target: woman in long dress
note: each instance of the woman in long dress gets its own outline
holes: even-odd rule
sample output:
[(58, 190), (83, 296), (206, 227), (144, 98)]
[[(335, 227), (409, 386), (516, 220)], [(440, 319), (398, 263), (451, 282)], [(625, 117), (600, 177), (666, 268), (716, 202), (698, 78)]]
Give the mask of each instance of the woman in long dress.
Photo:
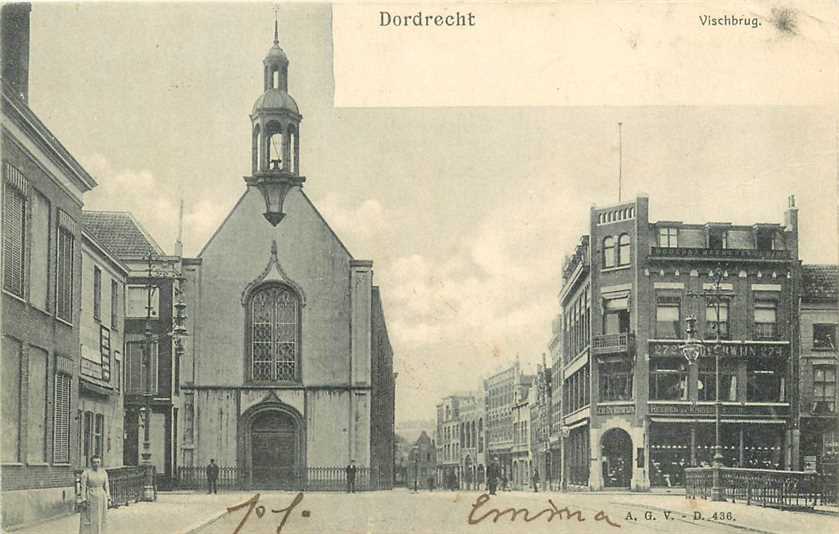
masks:
[(107, 510), (111, 500), (108, 476), (102, 465), (102, 459), (95, 455), (91, 460), (91, 468), (84, 470), (81, 477), (82, 507), (80, 517), (79, 534), (105, 534), (107, 525)]

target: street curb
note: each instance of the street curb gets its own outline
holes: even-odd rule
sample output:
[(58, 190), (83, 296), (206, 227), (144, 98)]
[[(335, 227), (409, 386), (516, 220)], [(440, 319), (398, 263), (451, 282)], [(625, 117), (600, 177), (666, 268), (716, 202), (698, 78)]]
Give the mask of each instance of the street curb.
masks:
[(208, 526), (214, 523), (223, 517), (228, 513), (227, 510), (224, 510), (211, 517), (208, 519), (203, 519), (196, 523), (181, 530), (176, 531), (175, 534), (192, 534), (203, 528)]

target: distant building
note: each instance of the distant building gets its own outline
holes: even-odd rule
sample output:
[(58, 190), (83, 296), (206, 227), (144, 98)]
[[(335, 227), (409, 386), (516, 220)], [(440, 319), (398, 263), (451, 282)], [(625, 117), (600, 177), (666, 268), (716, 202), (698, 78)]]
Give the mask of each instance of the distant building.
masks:
[(513, 449), (515, 442), (513, 430), (513, 409), (518, 401), (523, 383), (529, 384), (532, 379), (523, 375), (518, 359), (510, 366), (500, 370), (483, 381), (486, 419), (485, 434), (487, 446), (487, 465), (496, 459), (501, 472), (509, 481), (512, 475), (513, 463)]
[(436, 469), (436, 445), (430, 436), (423, 430), (420, 435), (412, 445), (407, 456), (405, 485), (413, 489), (415, 481), (418, 489), (430, 489), (435, 485)]
[(531, 401), (535, 401), (535, 391), (532, 387), (532, 377), (523, 376), (520, 384), (514, 390), (515, 400), (512, 406), (512, 431), (513, 441), (511, 449), (511, 456), (512, 468), (509, 482), (512, 488), (519, 489), (527, 489), (530, 484), (532, 469), (531, 444)]
[(734, 295), (732, 301), (720, 305), (721, 363), (720, 397), (722, 405), (721, 443), (725, 466), (789, 468), (797, 466), (797, 433), (794, 428), (795, 377), (798, 342), (798, 213), (792, 198), (783, 224), (686, 223), (679, 221), (649, 221), (649, 199), (642, 198), (590, 210), (589, 231), (565, 266), (561, 293), (563, 409), (563, 426), (570, 435), (564, 440), (567, 484), (592, 488), (621, 487), (643, 490), (652, 486), (682, 485), (685, 467), (711, 461), (714, 442), (715, 360), (709, 353), (690, 366), (681, 351), (687, 315), (696, 315), (698, 334), (707, 340), (715, 339), (716, 309), (712, 302), (688, 294), (712, 288), (712, 270), (722, 268), (721, 289)]
[(484, 432), (485, 402), (483, 398), (483, 390), (470, 395), (471, 399), (467, 402), (462, 403), (459, 416), (460, 433), (460, 459), (461, 487), (465, 489), (477, 489), (484, 486), (486, 463)]
[[(83, 240), (81, 214), (84, 194), (96, 186), (96, 182), (28, 106), (30, 12), (29, 3), (7, 3), (2, 6), (2, 174), (2, 292), (2, 349), (0, 434), (0, 486), (2, 490), (2, 529), (72, 511), (75, 497), (73, 470), (83, 465), (79, 416), (81, 319), (79, 311), (82, 294), (82, 260)], [(119, 438), (105, 434), (102, 440)], [(110, 391), (106, 396), (112, 400), (116, 396)]]
[(552, 397), (553, 393), (552, 380), (552, 369), (546, 365), (546, 360), (543, 354), (543, 363), (538, 366), (531, 390), (530, 414), (532, 471), (537, 471), (540, 478), (540, 488), (554, 487), (560, 478), (554, 476), (554, 459), (556, 462), (558, 471), (560, 460), (558, 449), (555, 459), (550, 439), (551, 433), (553, 409)]
[(839, 321), (839, 265), (804, 265), (802, 271), (800, 306), (800, 441), (801, 469), (810, 470), (835, 469), (839, 459), (839, 411), (837, 407), (837, 365), (839, 361), (839, 346), (837, 342), (837, 332)]
[(441, 487), (448, 487), (454, 483), (460, 485), (463, 474), (461, 449), (467, 438), (465, 434), (461, 436), (461, 412), (464, 408), (472, 409), (475, 402), (474, 396), (466, 395), (452, 395), (443, 398), (437, 406), (437, 418), (436, 437), (437, 459), (436, 463), (437, 477), (437, 484)]

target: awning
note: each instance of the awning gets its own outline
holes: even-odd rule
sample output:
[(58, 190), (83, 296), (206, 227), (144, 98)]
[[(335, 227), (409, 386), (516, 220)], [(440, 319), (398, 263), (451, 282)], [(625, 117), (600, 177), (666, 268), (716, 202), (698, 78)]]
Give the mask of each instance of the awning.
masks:
[(114, 393), (112, 388), (103, 386), (86, 380), (80, 377), (79, 381), (80, 389), (80, 393), (89, 393), (95, 395), (95, 396), (108, 397)]

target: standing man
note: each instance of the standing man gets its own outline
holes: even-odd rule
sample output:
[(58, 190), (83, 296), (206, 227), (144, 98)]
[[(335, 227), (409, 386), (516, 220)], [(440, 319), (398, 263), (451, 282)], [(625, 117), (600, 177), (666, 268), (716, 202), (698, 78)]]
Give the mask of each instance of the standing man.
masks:
[(490, 464), (487, 469), (487, 483), (490, 495), (496, 495), (496, 492), (498, 480), (498, 468), (497, 459), (494, 459)]
[(208, 494), (217, 494), (217, 480), (219, 471), (219, 467), (212, 458), (206, 468), (206, 473), (208, 484)]
[(347, 484), (347, 493), (355, 493), (355, 482), (357, 470), (354, 460), (351, 460), (350, 464), (345, 469)]
[(540, 480), (538, 469), (534, 469), (533, 475), (532, 476), (532, 480), (534, 491), (538, 493), (538, 487)]

